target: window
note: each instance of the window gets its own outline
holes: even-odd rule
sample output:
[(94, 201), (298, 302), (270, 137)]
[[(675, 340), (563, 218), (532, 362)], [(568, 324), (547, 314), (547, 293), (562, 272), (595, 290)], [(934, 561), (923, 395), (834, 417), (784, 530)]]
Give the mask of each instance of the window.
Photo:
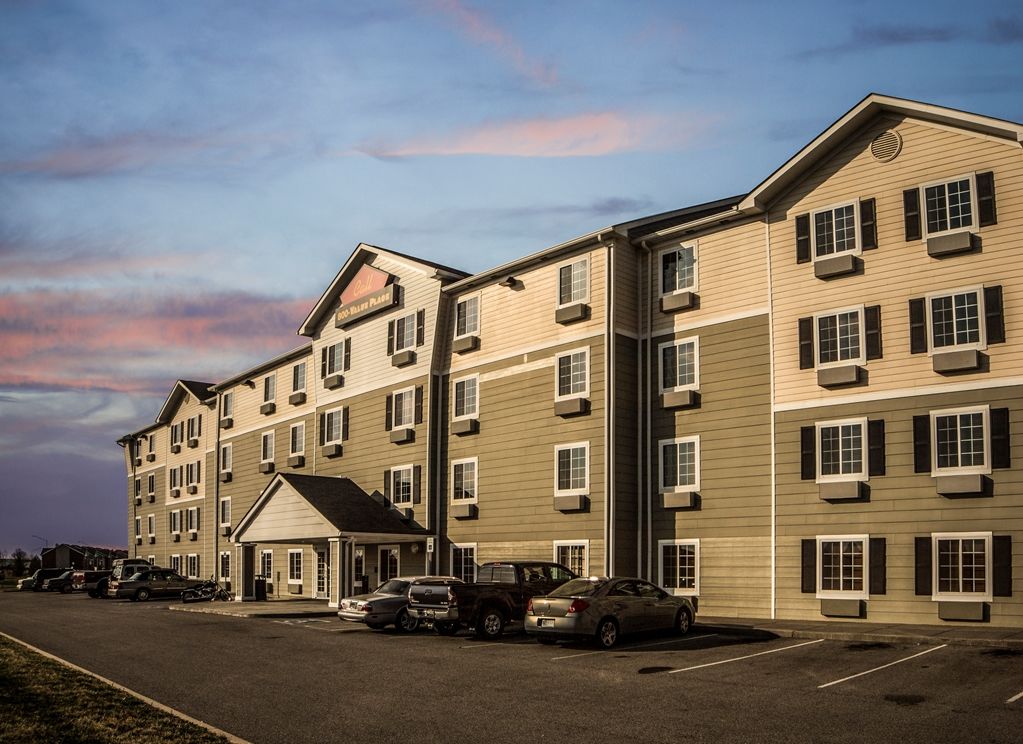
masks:
[(697, 291), (697, 244), (687, 244), (661, 252), (661, 296), (686, 291)]
[(867, 473), (865, 451), (865, 440), (867, 424), (865, 419), (850, 420), (816, 423), (818, 448), (817, 482), (852, 480), (867, 480)]
[(152, 555), (148, 555), (146, 561), (152, 566), (156, 566), (156, 556)]
[(396, 468), (392, 468), (389, 474), (391, 499), (395, 505), (411, 505), (413, 500), (412, 498), (413, 482), (413, 465), (406, 465)]
[(196, 532), (199, 528), (199, 507), (190, 507), (186, 513), (186, 525), (189, 532)]
[(698, 491), (700, 486), (699, 467), (699, 437), (688, 437), (659, 441), (661, 484), (661, 492), (683, 492)]
[(397, 319), (395, 323), (394, 350), (397, 352), (407, 349), (413, 349), (416, 345), (416, 326), (417, 314), (413, 313)]
[(275, 375), (271, 374), (263, 379), (263, 403), (275, 401)]
[(199, 569), (200, 571), (199, 556), (196, 554), (189, 554), (187, 557), (187, 578), (195, 579), (199, 578)]
[(231, 498), (222, 498), (220, 502), (220, 526), (231, 526)]
[(155, 496), (155, 474), (149, 474), (147, 478), (147, 492), (149, 496)]
[(290, 426), (290, 455), (300, 455), (304, 453), (305, 434), (304, 427), (304, 421)]
[(392, 428), (408, 428), (414, 425), (415, 388), (409, 388), (393, 394), (392, 424)]
[(141, 521), (141, 517), (135, 517), (134, 523), (135, 529), (135, 535), (136, 539), (140, 539), (142, 534)]
[(173, 423), (171, 427), (171, 446), (180, 445), (183, 439), (184, 431), (184, 422)]
[(264, 577), (267, 581), (273, 581), (273, 550), (262, 550), (260, 554), (260, 575)]
[(588, 490), (588, 454), (589, 444), (585, 442), (555, 447), (556, 469), (556, 493), (560, 495), (587, 494)]
[(925, 237), (969, 228), (973, 223), (973, 215), (975, 211), (973, 180), (973, 176), (963, 176), (950, 180), (923, 186), (922, 190), (926, 216), (925, 223)]
[(353, 569), (354, 579), (357, 584), (361, 583), (362, 577), (366, 575), (365, 568), (365, 547), (355, 547), (353, 550)]
[(233, 406), (234, 392), (225, 392), (222, 397), (222, 409), (221, 418), (229, 418), (233, 416)]
[(261, 462), (272, 462), (274, 458), (274, 432), (272, 431), (262, 433), (261, 442)]
[(350, 365), (350, 358), (351, 340), (349, 338), (325, 348), (323, 352), (323, 356), (321, 360), (321, 368), (322, 376), (327, 376), (337, 374), (349, 369)]
[(451, 549), (451, 569), (452, 575), (467, 583), (475, 582), (477, 565), (476, 562), (476, 544), (452, 544)]
[(672, 594), (694, 596), (699, 594), (699, 565), (700, 547), (699, 540), (663, 540), (658, 542), (659, 556), (659, 584)]
[(181, 573), (181, 558), (180, 553), (176, 555), (170, 555), (170, 568), (174, 573), (179, 574)]
[(934, 474), (939, 475), (952, 473), (959, 474), (989, 474), (991, 469), (986, 446), (990, 424), (990, 410), (988, 406), (978, 408), (946, 410), (931, 412), (932, 440), (935, 444), (932, 464)]
[(659, 345), (660, 356), (661, 392), (666, 392), (699, 389), (699, 339), (694, 337), (674, 341)]
[(984, 310), (981, 290), (976, 288), (946, 293), (929, 295), (927, 299), (929, 318), (931, 351), (955, 349), (984, 348)]
[(451, 497), (453, 501), (461, 503), (477, 503), (477, 472), (478, 458), (452, 461), (452, 488)]
[(456, 320), (455, 337), (458, 338), (479, 333), (479, 296), (474, 296), (459, 301), (456, 306)]
[(155, 455), (155, 446), (156, 436), (155, 432), (149, 435), (147, 443), (148, 450), (148, 454)]
[(201, 436), (202, 424), (202, 414), (187, 419), (187, 433), (188, 439), (197, 438)]
[(169, 529), (172, 534), (179, 534), (181, 530), (181, 510), (174, 510), (169, 513)]
[(141, 498), (141, 478), (134, 478), (134, 497), (137, 499)]
[(817, 342), (817, 367), (864, 362), (862, 337), (863, 331), (863, 307), (836, 311), (814, 316)]
[(301, 362), (293, 366), (292, 371), (292, 392), (300, 392), (306, 389), (306, 362)]
[(585, 397), (589, 395), (588, 363), (589, 349), (579, 349), (556, 356), (557, 382), (556, 399)]
[(225, 444), (221, 446), (220, 457), (220, 472), (224, 473), (232, 471), (232, 462), (233, 448), (231, 444)]
[(331, 444), (342, 442), (343, 430), (342, 426), (343, 420), (343, 408), (338, 408), (325, 412), (323, 421), (324, 435), (324, 444)]
[(303, 558), (303, 551), (300, 549), (290, 549), (288, 552), (288, 563), (289, 569), (288, 584), (295, 584), (293, 583), (302, 584)]
[(181, 472), (180, 466), (178, 467), (174, 467), (169, 470), (169, 480), (171, 489), (177, 489), (182, 485)]
[(565, 542), (554, 541), (554, 561), (568, 568), (579, 576), (588, 576), (588, 541)]
[(575, 303), (584, 302), (588, 299), (588, 259), (584, 258), (559, 267), (559, 290), (558, 301), (559, 307)]
[(817, 561), (818, 569), (817, 598), (858, 599), (867, 599), (869, 593), (867, 581), (868, 567), (867, 535), (855, 535), (851, 536), (818, 536), (817, 541)]
[(473, 376), (454, 381), (454, 419), (473, 418), (478, 417), (478, 376)]
[(201, 461), (194, 461), (196, 462), (186, 464), (186, 485), (197, 485), (200, 481), (200, 469)]
[(221, 580), (229, 581), (231, 577), (231, 555), (229, 551), (222, 551), (219, 556), (220, 560), (220, 571), (219, 575)]
[(990, 577), (989, 558), (992, 546), (991, 532), (977, 533), (932, 533), (932, 564), (934, 568), (934, 600), (947, 600), (991, 601), (993, 593)]
[(815, 259), (825, 258), (835, 254), (850, 251), (858, 250), (859, 246), (856, 228), (857, 218), (857, 204), (845, 204), (812, 213), (812, 222), (813, 226), (812, 235)]

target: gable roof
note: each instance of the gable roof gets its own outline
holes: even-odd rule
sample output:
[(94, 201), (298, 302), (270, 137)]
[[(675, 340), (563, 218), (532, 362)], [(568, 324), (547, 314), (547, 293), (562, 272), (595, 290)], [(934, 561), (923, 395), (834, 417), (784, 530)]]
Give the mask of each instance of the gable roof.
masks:
[(156, 420), (156, 424), (164, 424), (170, 421), (177, 406), (185, 395), (190, 395), (195, 398), (202, 404), (215, 398), (215, 393), (211, 392), (212, 383), (186, 380), (177, 380), (160, 411)]

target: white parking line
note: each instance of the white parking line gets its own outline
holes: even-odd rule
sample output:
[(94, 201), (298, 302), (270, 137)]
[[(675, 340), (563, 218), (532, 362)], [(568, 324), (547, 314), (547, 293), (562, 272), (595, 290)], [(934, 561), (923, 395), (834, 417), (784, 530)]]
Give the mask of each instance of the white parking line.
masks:
[[(635, 648), (664, 645), (675, 643), (691, 641), (718, 635), (719, 634), (706, 634), (704, 635), (687, 637), (658, 642), (632, 645), (615, 649), (617, 651), (628, 651)], [(550, 661), (569, 659), (598, 654), (606, 654), (608, 650), (599, 650), (597, 651), (588, 652), (556, 657), (552, 657)]]
[(921, 652), (908, 657), (891, 662), (887, 664), (818, 686), (818, 690), (842, 683), (892, 666), (947, 647), (947, 643), (939, 646), (933, 647)]
[(826, 639), (816, 639), (818, 640), (809, 641), (793, 645), (739, 657), (678, 669), (670, 670), (668, 674), (679, 673), (747, 659), (797, 648), (822, 642)]
[(1005, 701), (1007, 702), (1005, 703), (1009, 704), (1013, 703), (1022, 698), (1023, 698), (1023, 692), (1021, 692)]

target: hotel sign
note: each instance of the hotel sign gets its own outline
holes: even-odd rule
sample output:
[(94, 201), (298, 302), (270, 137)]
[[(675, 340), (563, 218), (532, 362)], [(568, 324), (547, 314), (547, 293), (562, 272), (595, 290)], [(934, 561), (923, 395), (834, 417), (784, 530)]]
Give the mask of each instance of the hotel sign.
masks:
[(398, 284), (385, 284), (390, 277), (387, 273), (364, 265), (341, 294), (341, 304), (335, 316), (335, 327), (342, 328), (375, 313), (395, 306), (399, 300)]

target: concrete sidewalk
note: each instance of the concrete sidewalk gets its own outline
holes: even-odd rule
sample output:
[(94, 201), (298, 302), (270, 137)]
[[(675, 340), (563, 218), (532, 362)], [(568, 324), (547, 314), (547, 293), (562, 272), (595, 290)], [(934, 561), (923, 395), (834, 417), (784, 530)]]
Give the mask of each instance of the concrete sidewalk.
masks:
[(170, 610), (182, 612), (189, 612), (251, 618), (298, 618), (337, 617), (337, 609), (328, 607), (327, 602), (322, 600), (298, 599), (294, 600), (273, 600), (254, 602), (204, 602), (173, 604), (169, 605)]

